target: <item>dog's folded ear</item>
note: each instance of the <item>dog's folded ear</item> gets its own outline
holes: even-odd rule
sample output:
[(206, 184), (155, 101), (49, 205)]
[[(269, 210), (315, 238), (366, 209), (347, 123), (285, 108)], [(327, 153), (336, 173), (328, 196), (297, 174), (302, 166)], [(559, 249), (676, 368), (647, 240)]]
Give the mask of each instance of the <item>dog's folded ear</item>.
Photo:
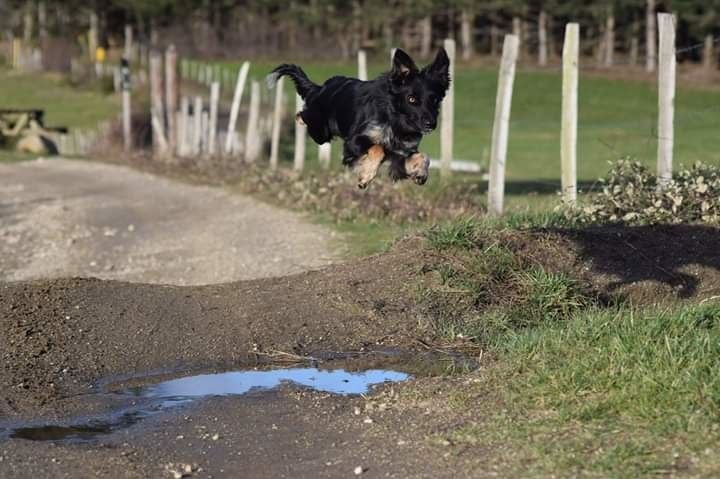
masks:
[(444, 48), (440, 48), (433, 62), (424, 68), (422, 72), (425, 76), (440, 83), (446, 91), (449, 88), (450, 80), (449, 68), (450, 62), (448, 55)]
[(399, 83), (403, 83), (412, 76), (417, 74), (419, 71), (417, 66), (407, 53), (398, 48), (393, 55), (393, 64), (390, 76), (393, 82)]

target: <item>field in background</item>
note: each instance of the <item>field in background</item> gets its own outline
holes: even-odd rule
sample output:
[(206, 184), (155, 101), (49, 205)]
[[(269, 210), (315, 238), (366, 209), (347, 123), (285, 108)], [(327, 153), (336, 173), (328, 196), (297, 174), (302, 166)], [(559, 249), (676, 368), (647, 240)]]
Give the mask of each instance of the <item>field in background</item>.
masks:
[[(578, 176), (580, 181), (594, 181), (608, 171), (608, 161), (624, 156), (632, 156), (649, 165), (654, 165), (657, 146), (657, 97), (655, 84), (638, 81), (615, 80), (581, 74), (579, 104), (579, 131)], [(516, 78), (513, 101), (507, 166), (508, 190), (519, 189), (552, 190), (554, 185), (532, 185), (533, 182), (559, 181), (560, 169), (559, 152), (560, 130), (561, 79), (560, 72), (520, 71)], [(456, 72), (455, 109), (455, 158), (487, 164), (494, 111), (497, 76), (496, 68), (459, 66)], [(720, 114), (720, 92), (685, 88), (680, 79), (676, 107), (676, 163), (690, 165), (697, 161), (720, 165)], [(339, 74), (356, 76), (356, 64), (312, 63), (302, 62), (302, 66), (314, 82), (321, 82), (333, 75)], [(249, 78), (261, 80), (279, 61), (257, 61), (252, 63)], [(424, 139), (423, 148), (434, 158), (439, 158), (439, 131)], [(377, 62), (369, 64), (369, 77), (379, 74), (386, 66)], [(307, 155), (314, 155), (316, 149), (310, 146)]]

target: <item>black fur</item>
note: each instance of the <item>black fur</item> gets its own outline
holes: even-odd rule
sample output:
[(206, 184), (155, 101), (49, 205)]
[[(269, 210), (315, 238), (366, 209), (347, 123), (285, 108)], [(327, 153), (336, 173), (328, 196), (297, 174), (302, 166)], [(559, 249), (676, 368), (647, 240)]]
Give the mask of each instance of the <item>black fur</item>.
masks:
[(402, 179), (407, 177), (404, 160), (418, 151), (422, 136), (436, 128), (440, 104), (449, 86), (449, 59), (444, 49), (440, 50), (431, 64), (420, 70), (405, 52), (399, 49), (394, 53), (392, 70), (373, 80), (366, 81), (340, 76), (331, 77), (321, 86), (312, 82), (300, 67), (286, 64), (278, 66), (268, 77), (268, 84), (273, 85), (280, 76), (288, 75), (295, 84), (297, 92), (305, 101), (305, 107), (299, 115), (307, 126), (309, 134), (317, 144), (327, 143), (335, 136), (344, 139), (343, 163), (350, 166), (374, 144), (380, 144), (385, 151), (385, 158), (391, 161), (390, 172), (393, 179)]

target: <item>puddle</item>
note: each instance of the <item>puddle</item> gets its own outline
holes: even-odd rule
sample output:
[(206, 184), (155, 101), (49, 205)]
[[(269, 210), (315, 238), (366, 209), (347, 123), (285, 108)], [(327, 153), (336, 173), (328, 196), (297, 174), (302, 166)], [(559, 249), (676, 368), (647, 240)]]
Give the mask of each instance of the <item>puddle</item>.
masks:
[(32, 424), (10, 427), (0, 427), (0, 438), (15, 438), (31, 440), (68, 440), (87, 441), (128, 427), (147, 417), (208, 397), (241, 395), (256, 391), (271, 390), (287, 384), (340, 395), (357, 395), (369, 392), (373, 386), (390, 382), (401, 382), (410, 379), (409, 374), (387, 370), (370, 370), (359, 372), (349, 372), (341, 369), (331, 370), (322, 370), (315, 368), (295, 368), (258, 371), (240, 371), (182, 377), (144, 386), (125, 389), (107, 394), (109, 396), (126, 398), (130, 405), (112, 415), (101, 418), (89, 418), (69, 424)]

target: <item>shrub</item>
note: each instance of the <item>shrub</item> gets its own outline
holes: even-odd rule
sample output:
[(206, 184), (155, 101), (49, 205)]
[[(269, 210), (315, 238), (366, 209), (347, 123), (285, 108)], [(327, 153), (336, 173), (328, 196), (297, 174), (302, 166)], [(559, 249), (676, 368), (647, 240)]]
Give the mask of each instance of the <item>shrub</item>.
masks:
[(622, 159), (614, 163), (606, 178), (601, 179), (602, 191), (591, 196), (589, 201), (573, 206), (563, 206), (566, 218), (575, 223), (605, 223), (648, 224), (669, 223), (673, 224), (699, 222), (717, 223), (720, 218), (720, 168), (700, 163), (695, 164), (692, 168), (678, 171), (669, 184), (659, 189), (657, 177), (639, 162), (628, 159)]

